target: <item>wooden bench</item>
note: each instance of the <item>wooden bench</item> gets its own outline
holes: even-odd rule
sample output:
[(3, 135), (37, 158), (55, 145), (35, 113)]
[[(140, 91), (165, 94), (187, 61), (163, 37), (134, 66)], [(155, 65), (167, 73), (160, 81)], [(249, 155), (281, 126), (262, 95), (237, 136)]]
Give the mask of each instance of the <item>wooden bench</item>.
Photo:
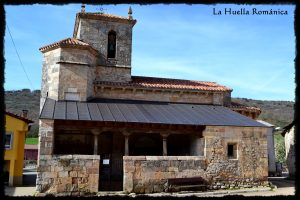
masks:
[(191, 177), (189, 178), (173, 178), (167, 179), (168, 188), (168, 192), (189, 191), (206, 191), (207, 189), (208, 184), (206, 180), (205, 180), (201, 177)]

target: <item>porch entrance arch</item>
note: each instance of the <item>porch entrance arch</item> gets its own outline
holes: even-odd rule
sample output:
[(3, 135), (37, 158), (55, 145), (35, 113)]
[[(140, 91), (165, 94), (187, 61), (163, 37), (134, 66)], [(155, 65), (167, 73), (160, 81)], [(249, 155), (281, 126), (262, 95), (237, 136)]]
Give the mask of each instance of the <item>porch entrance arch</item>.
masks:
[(130, 138), (129, 142), (130, 150), (130, 155), (135, 156), (143, 155), (154, 156), (158, 156), (162, 155), (162, 140), (160, 135), (158, 134), (151, 134), (139, 133), (131, 135)]

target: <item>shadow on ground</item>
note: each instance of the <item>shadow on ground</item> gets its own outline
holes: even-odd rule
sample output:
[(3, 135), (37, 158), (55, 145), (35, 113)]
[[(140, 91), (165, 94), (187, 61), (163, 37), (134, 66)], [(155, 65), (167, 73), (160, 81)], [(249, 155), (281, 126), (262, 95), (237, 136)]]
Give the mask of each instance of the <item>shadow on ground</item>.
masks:
[(272, 184), (277, 186), (277, 188), (290, 187), (295, 187), (295, 180), (288, 179), (287, 177), (269, 177), (268, 179)]

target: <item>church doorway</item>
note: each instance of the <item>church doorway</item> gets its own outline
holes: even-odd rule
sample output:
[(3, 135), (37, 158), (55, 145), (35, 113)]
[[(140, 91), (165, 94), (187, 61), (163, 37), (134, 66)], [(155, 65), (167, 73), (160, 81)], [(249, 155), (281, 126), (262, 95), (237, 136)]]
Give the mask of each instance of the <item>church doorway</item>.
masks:
[(99, 187), (99, 191), (123, 191), (123, 165), (124, 143), (124, 137), (121, 133), (115, 132), (106, 132), (100, 134), (98, 142), (99, 150), (98, 152), (100, 156)]

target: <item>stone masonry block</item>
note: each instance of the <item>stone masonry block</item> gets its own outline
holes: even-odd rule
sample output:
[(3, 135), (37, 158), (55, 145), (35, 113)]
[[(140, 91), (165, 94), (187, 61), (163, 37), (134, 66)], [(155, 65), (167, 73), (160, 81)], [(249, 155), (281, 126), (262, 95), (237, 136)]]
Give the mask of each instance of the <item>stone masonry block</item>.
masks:
[(77, 171), (70, 171), (69, 174), (70, 177), (77, 177), (78, 175)]
[(60, 171), (62, 172), (58, 172), (58, 177), (68, 177), (68, 175), (69, 175), (67, 171)]

